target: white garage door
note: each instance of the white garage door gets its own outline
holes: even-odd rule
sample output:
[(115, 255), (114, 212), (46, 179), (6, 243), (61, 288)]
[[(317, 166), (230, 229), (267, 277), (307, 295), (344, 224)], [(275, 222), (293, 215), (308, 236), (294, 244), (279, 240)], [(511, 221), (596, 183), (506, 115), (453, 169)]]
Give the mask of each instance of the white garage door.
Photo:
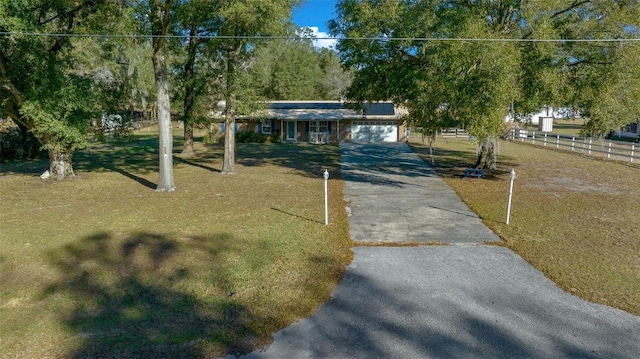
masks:
[(354, 121), (352, 124), (352, 133), (351, 140), (357, 142), (397, 142), (398, 134), (398, 127), (397, 123), (390, 121)]

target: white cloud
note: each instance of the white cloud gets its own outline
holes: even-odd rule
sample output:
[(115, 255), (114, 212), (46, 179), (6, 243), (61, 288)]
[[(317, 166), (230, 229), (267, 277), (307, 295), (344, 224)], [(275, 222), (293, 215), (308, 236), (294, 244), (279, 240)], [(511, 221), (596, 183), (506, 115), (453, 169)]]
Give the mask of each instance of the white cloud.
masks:
[(337, 40), (333, 39), (330, 39), (330, 35), (327, 33), (319, 30), (318, 26), (309, 26), (305, 27), (311, 31), (313, 37), (318, 39), (313, 41), (314, 46), (321, 48), (335, 49), (335, 45), (337, 44)]

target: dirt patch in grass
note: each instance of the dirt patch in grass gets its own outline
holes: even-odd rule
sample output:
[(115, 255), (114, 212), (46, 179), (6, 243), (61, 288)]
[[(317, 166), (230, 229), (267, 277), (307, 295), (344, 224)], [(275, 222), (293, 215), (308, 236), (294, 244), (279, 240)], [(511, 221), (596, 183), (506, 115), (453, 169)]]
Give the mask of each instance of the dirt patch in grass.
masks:
[[(339, 171), (339, 152), (336, 145), (237, 144), (237, 174), (221, 175), (223, 145), (198, 145), (193, 157), (177, 156), (174, 170), (176, 193), (154, 193), (158, 166), (155, 137), (138, 136), (136, 143), (98, 146), (75, 156), (76, 179), (61, 182), (43, 181), (37, 176), (47, 163), (0, 164), (0, 224), (0, 357), (92, 358), (97, 357), (176, 357), (207, 358), (234, 353), (246, 353), (269, 342), (273, 332), (313, 312), (327, 300), (353, 257)], [(329, 183), (330, 226), (324, 226), (322, 169), (326, 168), (332, 173)]]
[[(464, 178), (464, 169), (475, 162), (475, 146), (467, 140), (448, 139), (436, 142), (435, 169), (485, 223), (504, 240), (504, 246), (509, 247), (567, 291), (590, 301), (615, 307), (640, 316), (640, 222), (638, 216), (640, 169), (623, 163), (587, 158), (579, 155), (503, 141), (499, 146), (498, 169), (487, 173), (483, 179)], [(510, 175), (511, 168), (516, 170), (510, 225), (505, 225)], [(421, 143), (411, 143), (414, 150), (429, 163), (429, 149)]]

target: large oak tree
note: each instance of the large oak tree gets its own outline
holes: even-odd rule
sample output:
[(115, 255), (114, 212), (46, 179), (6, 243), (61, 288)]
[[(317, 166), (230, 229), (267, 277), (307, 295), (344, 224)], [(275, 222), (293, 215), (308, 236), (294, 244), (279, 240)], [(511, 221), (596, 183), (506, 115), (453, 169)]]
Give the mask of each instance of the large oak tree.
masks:
[(85, 34), (111, 30), (108, 25), (114, 24), (121, 7), (119, 1), (99, 0), (78, 2), (33, 0), (28, 2), (14, 1), (0, 1), (0, 29), (4, 34), (0, 36), (0, 101), (2, 105), (0, 115), (8, 116), (36, 137), (49, 154), (51, 175), (59, 180), (73, 175), (72, 156), (75, 151), (86, 146), (91, 124), (107, 106), (103, 93), (113, 85), (109, 80), (97, 72), (95, 66), (88, 66), (78, 57), (78, 45), (91, 40), (76, 37)]
[[(357, 69), (354, 82), (348, 91), (348, 97), (356, 102), (391, 100), (408, 108), (412, 120), (419, 126), (433, 130), (454, 124), (465, 127), (475, 137), (479, 147), (477, 167), (492, 168), (495, 164), (492, 139), (501, 134), (504, 119), (510, 110), (519, 118), (546, 105), (564, 105), (572, 107), (597, 123), (610, 127), (619, 122), (621, 112), (637, 117), (637, 78), (638, 56), (623, 56), (637, 51), (637, 44), (623, 41), (637, 35), (638, 6), (633, 2), (547, 0), (543, 1), (418, 0), (408, 1), (380, 0), (341, 0), (337, 6), (337, 17), (330, 25), (332, 34), (347, 37), (337, 44), (344, 63)], [(571, 42), (575, 40), (620, 39), (619, 43)], [(605, 92), (598, 88), (598, 84), (606, 84)], [(634, 88), (621, 91), (625, 84)]]

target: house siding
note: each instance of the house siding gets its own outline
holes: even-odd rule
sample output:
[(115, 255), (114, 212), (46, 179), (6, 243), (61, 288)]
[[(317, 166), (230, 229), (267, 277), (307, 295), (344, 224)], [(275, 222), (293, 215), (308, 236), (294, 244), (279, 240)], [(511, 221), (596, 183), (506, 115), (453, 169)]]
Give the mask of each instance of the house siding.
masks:
[[(406, 125), (398, 118), (403, 115), (402, 108), (396, 109), (392, 103), (380, 103), (367, 105), (361, 112), (348, 108), (346, 104), (336, 101), (276, 101), (271, 103), (269, 113), (271, 125), (271, 133), (266, 135), (279, 136), (283, 142), (295, 142), (302, 143), (311, 141), (310, 127), (311, 121), (326, 121), (329, 135), (324, 141), (331, 142), (351, 141), (354, 121), (365, 121), (371, 123), (381, 122), (385, 124), (397, 123), (397, 136), (396, 141), (406, 141), (405, 135)], [(251, 131), (261, 133), (261, 126), (259, 121), (255, 120), (237, 119), (237, 132)], [(297, 131), (295, 140), (287, 140), (286, 126), (289, 121), (297, 121)], [(222, 130), (222, 119), (219, 117), (219, 122), (212, 125), (212, 129), (215, 134), (214, 140), (221, 141), (224, 137)]]
[[(331, 121), (330, 130), (328, 142), (337, 142), (352, 141), (351, 132), (353, 125), (358, 120), (343, 120), (339, 121)], [(310, 135), (309, 131), (310, 127), (309, 121), (298, 121), (297, 130), (296, 142), (310, 142)], [(279, 135), (283, 142), (287, 142), (286, 137), (286, 121), (280, 120), (272, 120), (272, 125), (271, 134), (265, 135)], [(243, 122), (239, 119), (236, 123), (237, 132), (253, 131), (251, 132), (261, 133), (260, 129), (261, 127), (258, 122)], [(211, 128), (214, 134), (213, 138), (217, 141), (223, 141), (225, 134), (222, 130), (224, 127), (224, 123), (212, 123)], [(397, 141), (402, 142), (406, 141), (406, 125), (403, 121), (398, 121)], [(387, 123), (392, 121), (382, 121)], [(374, 123), (377, 121), (368, 121)]]

